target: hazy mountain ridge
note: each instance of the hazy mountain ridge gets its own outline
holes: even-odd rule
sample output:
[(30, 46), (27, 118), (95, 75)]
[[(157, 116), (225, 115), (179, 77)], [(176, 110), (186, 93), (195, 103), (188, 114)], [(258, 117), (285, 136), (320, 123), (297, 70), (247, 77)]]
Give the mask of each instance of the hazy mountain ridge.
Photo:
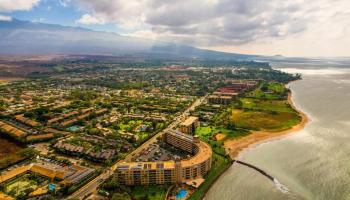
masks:
[(191, 57), (211, 59), (238, 60), (244, 60), (254, 57), (250, 55), (227, 53), (200, 49), (190, 46), (172, 43), (161, 42), (132, 37), (122, 36), (115, 33), (95, 31), (83, 28), (31, 22), (14, 19), (11, 21), (0, 21), (0, 36), (2, 39), (0, 42), (0, 54), (5, 55), (26, 55), (55, 54), (78, 54), (82, 55), (86, 54), (95, 55), (110, 55), (141, 54), (156, 54), (178, 57)]

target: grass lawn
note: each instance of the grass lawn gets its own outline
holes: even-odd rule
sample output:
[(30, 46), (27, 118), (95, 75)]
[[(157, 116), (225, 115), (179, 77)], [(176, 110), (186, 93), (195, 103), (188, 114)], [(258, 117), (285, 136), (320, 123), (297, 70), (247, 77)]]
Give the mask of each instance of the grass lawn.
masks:
[(246, 135), (249, 134), (249, 133), (245, 131), (233, 130), (226, 129), (222, 127), (208, 126), (204, 126), (202, 127), (198, 127), (194, 133), (207, 141), (217, 134), (222, 134), (226, 136), (226, 139), (238, 138)]
[(4, 192), (7, 194), (11, 196), (15, 196), (15, 197), (22, 194), (23, 195), (22, 193), (26, 193), (27, 190), (30, 189), (34, 190), (38, 188), (39, 184), (35, 181), (28, 179), (28, 175), (23, 175), (11, 181), (4, 186)]
[[(286, 91), (286, 89), (284, 85), (280, 83), (263, 83), (259, 87), (252, 91), (253, 92), (248, 93), (247, 97), (257, 98), (260, 99), (275, 100), (283, 98)], [(267, 92), (262, 91), (262, 87), (266, 88), (269, 91)]]
[(238, 110), (234, 109), (232, 113), (232, 119), (234, 122), (236, 127), (248, 129), (252, 130), (271, 131), (279, 131), (288, 129), (296, 125), (300, 122), (301, 118), (297, 113), (283, 112), (278, 112), (274, 113), (267, 111), (259, 111), (247, 110), (249, 111)]
[(207, 175), (205, 177), (205, 182), (190, 196), (189, 200), (198, 200), (202, 199), (206, 192), (214, 182), (226, 169), (228, 167), (232, 164), (231, 163), (230, 159), (224, 157), (214, 153), (213, 156), (212, 168), (211, 169)]
[(124, 121), (124, 123), (120, 123), (119, 126), (122, 131), (131, 132), (133, 131), (133, 129), (140, 125), (146, 123), (142, 120), (132, 120), (128, 121)]
[(283, 93), (286, 89), (284, 85), (280, 83), (267, 83), (267, 86), (269, 90), (274, 92), (277, 93)]
[(280, 112), (286, 112), (295, 113), (295, 109), (294, 111), (293, 109), (286, 100), (265, 100), (250, 98), (241, 98), (240, 101), (242, 102), (242, 106), (244, 109), (261, 110), (273, 111)]
[(148, 199), (155, 200), (164, 200), (165, 198), (166, 193), (169, 187), (167, 186), (136, 186), (132, 188), (132, 194), (133, 194), (135, 199), (137, 200), (141, 200), (146, 198), (144, 197), (148, 197)]
[(6, 192), (8, 192), (14, 189), (15, 190), (17, 191), (18, 188), (18, 193), (20, 193), (27, 189), (27, 188), (31, 188), (35, 189), (36, 187), (36, 185), (31, 183), (31, 181), (29, 180), (19, 180), (15, 182), (14, 182), (6, 187)]
[(78, 136), (79, 137), (70, 138), (72, 139), (67, 140), (67, 142), (73, 145), (81, 146), (82, 147), (87, 148), (85, 149), (92, 148), (93, 146), (93, 144), (91, 142), (87, 141), (82, 138)]
[(240, 100), (242, 104), (242, 109), (232, 109), (232, 115), (231, 120), (233, 120), (235, 127), (253, 130), (270, 131), (279, 131), (288, 129), (296, 125), (300, 122), (301, 118), (295, 110), (291, 106), (286, 99), (287, 90), (283, 84), (279, 83), (262, 83), (260, 87), (249, 93), (246, 98), (241, 98)]

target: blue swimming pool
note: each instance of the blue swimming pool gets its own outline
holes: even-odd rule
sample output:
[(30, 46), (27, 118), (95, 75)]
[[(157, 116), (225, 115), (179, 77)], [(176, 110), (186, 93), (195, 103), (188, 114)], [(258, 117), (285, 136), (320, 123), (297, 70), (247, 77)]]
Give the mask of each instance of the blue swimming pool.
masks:
[(176, 199), (181, 199), (185, 198), (187, 194), (187, 190), (183, 189), (181, 189), (176, 195)]
[(75, 126), (77, 125), (66, 128), (70, 131), (75, 132), (79, 130), (80, 130), (80, 126)]

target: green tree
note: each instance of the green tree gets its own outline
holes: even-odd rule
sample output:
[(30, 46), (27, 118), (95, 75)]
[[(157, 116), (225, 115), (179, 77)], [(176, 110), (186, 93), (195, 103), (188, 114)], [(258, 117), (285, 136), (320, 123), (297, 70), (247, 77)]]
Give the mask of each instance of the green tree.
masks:
[(131, 200), (131, 197), (126, 193), (121, 193), (123, 194), (119, 193), (114, 193), (111, 199), (112, 200)]

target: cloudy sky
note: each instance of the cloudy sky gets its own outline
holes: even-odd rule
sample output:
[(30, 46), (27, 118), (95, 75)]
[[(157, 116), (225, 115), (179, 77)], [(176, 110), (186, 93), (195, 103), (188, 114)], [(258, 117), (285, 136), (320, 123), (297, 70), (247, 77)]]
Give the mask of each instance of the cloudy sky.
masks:
[(344, 0), (93, 0), (0, 0), (0, 20), (10, 20), (15, 18), (37, 22), (50, 23), (73, 26), (80, 26), (96, 30), (109, 31), (121, 34), (166, 41), (173, 41), (204, 48), (229, 52), (268, 55), (274, 55), (279, 54), (287, 56), (350, 56), (350, 0)]

